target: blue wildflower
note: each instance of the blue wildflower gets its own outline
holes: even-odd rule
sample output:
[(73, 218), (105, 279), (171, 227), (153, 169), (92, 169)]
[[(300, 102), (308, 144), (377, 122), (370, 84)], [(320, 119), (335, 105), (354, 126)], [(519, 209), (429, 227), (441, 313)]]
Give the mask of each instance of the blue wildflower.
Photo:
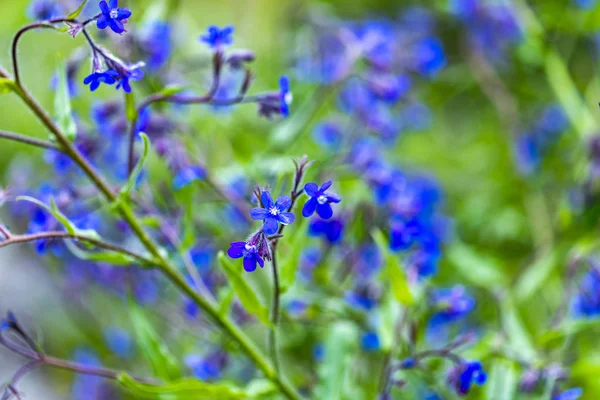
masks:
[(419, 40), (415, 45), (414, 49), (416, 68), (418, 72), (424, 76), (431, 77), (440, 71), (446, 64), (446, 58), (442, 43), (435, 37), (426, 37), (426, 38)]
[(144, 52), (147, 54), (148, 65), (151, 70), (157, 70), (164, 66), (170, 57), (172, 52), (171, 33), (171, 27), (168, 23), (160, 21), (155, 21), (147, 28), (141, 43)]
[(409, 357), (401, 361), (400, 366), (401, 368), (405, 369), (409, 369), (413, 368), (417, 365), (417, 361), (413, 358), (411, 357)]
[(205, 179), (206, 175), (206, 172), (204, 168), (200, 166), (196, 166), (192, 165), (181, 169), (174, 178), (173, 183), (173, 187), (175, 190), (179, 190), (193, 182), (197, 180)]
[(344, 294), (344, 299), (351, 307), (367, 311), (372, 309), (377, 303), (372, 292), (371, 288), (369, 286), (366, 286), (355, 289), (354, 291), (346, 291)]
[(309, 226), (309, 235), (318, 237), (321, 236), (325, 238), (329, 243), (334, 244), (340, 241), (342, 237), (343, 231), (344, 226), (342, 221), (337, 219), (323, 220), (318, 219), (311, 222)]
[(290, 88), (290, 82), (288, 76), (281, 76), (279, 83), (280, 89), (278, 93), (269, 94), (258, 100), (259, 110), (259, 115), (263, 116), (269, 119), (271, 119), (273, 115), (281, 115), (285, 117), (289, 117), (289, 107), (292, 102), (293, 97)]
[(203, 43), (204, 42), (214, 49), (218, 49), (225, 46), (229, 45), (233, 43), (233, 39), (232, 35), (234, 31), (234, 27), (230, 25), (223, 28), (219, 28), (218, 26), (211, 25), (213, 26), (209, 26), (208, 30), (206, 34), (201, 36), (200, 39)]
[(264, 208), (253, 208), (250, 213), (253, 220), (264, 220), (263, 229), (264, 233), (270, 235), (277, 233), (279, 224), (288, 225), (294, 222), (295, 218), (294, 214), (289, 211), (293, 201), (287, 196), (281, 196), (274, 204), (270, 194), (268, 191), (264, 191), (261, 196), (262, 204)]
[(133, 341), (131, 336), (128, 331), (116, 326), (108, 327), (104, 332), (104, 338), (107, 345), (111, 351), (119, 357), (124, 358), (129, 358), (131, 355), (133, 347)]
[(187, 355), (184, 360), (185, 364), (192, 370), (192, 374), (197, 378), (204, 381), (218, 380), (221, 376), (221, 372), (227, 364), (227, 357), (226, 353), (220, 350), (218, 350), (204, 357), (195, 354)]
[(322, 185), (320, 189), (316, 183), (307, 183), (304, 189), (305, 193), (311, 198), (305, 203), (301, 214), (305, 217), (309, 217), (313, 215), (315, 210), (319, 216), (324, 219), (330, 219), (333, 215), (333, 211), (330, 203), (338, 203), (342, 201), (341, 197), (336, 194), (325, 192), (332, 186), (332, 181), (327, 181)]
[(571, 388), (556, 395), (552, 397), (552, 400), (576, 400), (580, 398), (583, 394), (583, 390), (580, 388)]
[(253, 272), (256, 268), (257, 263), (261, 268), (264, 267), (264, 260), (271, 261), (272, 258), (270, 244), (266, 235), (263, 231), (259, 231), (249, 238), (247, 242), (232, 242), (228, 252), (229, 257), (236, 259), (239, 258), (244, 258), (243, 262), (244, 268), (247, 272)]
[(320, 145), (331, 151), (336, 151), (340, 149), (342, 144), (343, 139), (343, 135), (341, 131), (339, 126), (334, 122), (330, 121), (326, 121), (319, 124), (315, 126), (312, 133), (313, 139)]
[(583, 278), (580, 283), (578, 292), (573, 303), (573, 310), (576, 315), (586, 317), (595, 317), (600, 316), (600, 268), (592, 267)]
[(109, 27), (117, 34), (121, 34), (125, 31), (124, 24), (131, 15), (132, 13), (128, 8), (118, 8), (118, 0), (109, 0), (108, 5), (105, 0), (101, 0), (99, 4), (102, 13), (101, 14), (97, 21), (97, 27), (102, 30)]
[(424, 229), (420, 221), (416, 218), (407, 219), (399, 217), (393, 219), (392, 222), (390, 234), (390, 248), (394, 251), (409, 249), (420, 236)]
[(112, 85), (116, 83), (117, 79), (120, 75), (117, 71), (113, 70), (108, 70), (102, 72), (98, 71), (94, 72), (86, 77), (83, 82), (86, 85), (90, 85), (90, 89), (93, 93), (100, 85), (100, 83), (104, 83), (108, 85)]
[(478, 361), (473, 361), (471, 362), (465, 362), (452, 371), (449, 377), (449, 382), (454, 388), (458, 395), (465, 395), (469, 393), (473, 384), (484, 385), (487, 379), (487, 375), (483, 368), (482, 364)]
[(122, 87), (126, 93), (131, 93), (130, 80), (139, 81), (144, 77), (144, 72), (139, 68), (145, 64), (139, 63), (127, 69), (123, 69), (119, 75), (117, 84), (116, 89), (120, 89)]
[(371, 352), (379, 350), (381, 347), (380, 341), (378, 335), (374, 332), (367, 332), (362, 336), (361, 341), (362, 348), (366, 351)]
[(58, 1), (54, 0), (33, 0), (30, 4), (28, 8), (27, 13), (28, 17), (35, 20), (48, 20), (59, 17), (63, 15), (65, 11), (63, 6)]
[(463, 286), (459, 285), (449, 288), (441, 288), (433, 291), (430, 300), (431, 305), (438, 311), (432, 317), (429, 323), (429, 328), (435, 329), (440, 325), (450, 323), (462, 318), (474, 310), (476, 304), (474, 299), (469, 295)]
[(571, 0), (574, 5), (580, 8), (585, 10), (589, 10), (593, 8), (596, 4), (596, 0)]

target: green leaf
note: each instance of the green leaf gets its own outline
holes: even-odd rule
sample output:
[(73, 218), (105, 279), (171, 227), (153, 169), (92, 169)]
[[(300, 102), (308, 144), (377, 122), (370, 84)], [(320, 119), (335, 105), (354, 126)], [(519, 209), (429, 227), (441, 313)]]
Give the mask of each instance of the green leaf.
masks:
[(17, 89), (16, 83), (12, 80), (7, 78), (1, 78), (0, 76), (0, 94), (4, 94), (16, 91)]
[(136, 342), (139, 346), (141, 351), (151, 366), (155, 375), (166, 381), (173, 381), (182, 377), (182, 371), (176, 359), (171, 353), (159, 334), (148, 320), (142, 309), (134, 302), (130, 302), (130, 317), (135, 330)]
[(510, 297), (507, 297), (500, 305), (502, 325), (507, 335), (512, 349), (518, 349), (519, 353), (524, 359), (531, 360), (536, 359), (537, 354), (532, 342), (531, 336), (523, 324), (519, 313)]
[(57, 125), (65, 135), (71, 142), (75, 140), (77, 131), (77, 128), (73, 117), (66, 69), (63, 63), (60, 63), (57, 71), (58, 83), (54, 100), (54, 112)]
[(131, 192), (135, 189), (136, 183), (138, 179), (144, 165), (146, 159), (148, 155), (150, 146), (150, 141), (148, 137), (145, 133), (140, 133), (143, 143), (143, 152), (141, 157), (131, 174), (127, 182), (123, 188), (122, 188), (119, 196), (121, 200), (129, 198)]
[(358, 351), (358, 346), (359, 338), (358, 329), (354, 324), (347, 322), (338, 322), (333, 324), (328, 331), (324, 346), (324, 360), (318, 367), (319, 384), (316, 389), (314, 398), (332, 400), (339, 400), (349, 398), (344, 393), (352, 390), (351, 374), (351, 370), (355, 356)]
[(154, 399), (185, 400), (210, 399), (221, 399), (225, 400), (244, 399), (248, 398), (247, 393), (243, 390), (224, 383), (210, 383), (191, 378), (186, 378), (161, 385), (153, 385), (138, 382), (125, 373), (119, 375), (118, 382), (126, 389), (134, 395), (136, 399)]
[(387, 239), (381, 230), (377, 229), (371, 232), (371, 234), (380, 251), (382, 252), (384, 260), (384, 267), (382, 271), (386, 278), (385, 278), (390, 284), (393, 296), (400, 303), (404, 305), (411, 305), (413, 302), (413, 298), (406, 276), (404, 269), (396, 256), (390, 252)]
[(118, 266), (128, 266), (139, 262), (138, 260), (125, 254), (112, 251), (108, 251), (88, 252), (77, 247), (72, 241), (68, 240), (64, 242), (71, 253), (80, 259), (97, 262), (102, 262)]
[(300, 254), (305, 247), (305, 244), (308, 239), (306, 232), (308, 224), (308, 219), (304, 218), (299, 226), (295, 231), (293, 237), (286, 243), (289, 250), (281, 263), (281, 280), (280, 289), (282, 294), (288, 291), (292, 287), (296, 280)]
[(447, 249), (446, 254), (448, 260), (471, 284), (491, 290), (496, 290), (500, 287), (507, 287), (509, 280), (504, 273), (500, 264), (493, 258), (479, 252), (469, 246), (462, 243), (458, 240), (454, 240), (456, 241)]
[(185, 90), (186, 88), (185, 86), (174, 84), (170, 84), (166, 86), (157, 94), (164, 96), (172, 96), (177, 94)]
[(75, 19), (80, 15), (84, 8), (88, 0), (84, 0), (77, 9), (68, 15), (67, 19)]
[(517, 302), (522, 303), (530, 299), (544, 284), (551, 274), (553, 269), (557, 264), (557, 253), (554, 251), (535, 261), (521, 276), (515, 287), (514, 291)]
[(518, 382), (517, 372), (511, 362), (505, 361), (497, 361), (492, 364), (489, 374), (489, 379), (486, 385), (485, 398), (489, 400), (511, 400), (515, 398)]
[(227, 316), (231, 308), (233, 301), (235, 293), (234, 289), (231, 287), (227, 287), (229, 288), (224, 289), (219, 292), (219, 302), (218, 311), (219, 315), (223, 316)]
[(271, 322), (269, 318), (269, 310), (263, 305), (262, 305), (253, 290), (241, 274), (242, 268), (241, 266), (235, 267), (221, 250), (218, 255), (218, 258), (232, 286), (240, 301), (246, 310), (257, 317), (261, 322), (267, 326), (272, 326)]

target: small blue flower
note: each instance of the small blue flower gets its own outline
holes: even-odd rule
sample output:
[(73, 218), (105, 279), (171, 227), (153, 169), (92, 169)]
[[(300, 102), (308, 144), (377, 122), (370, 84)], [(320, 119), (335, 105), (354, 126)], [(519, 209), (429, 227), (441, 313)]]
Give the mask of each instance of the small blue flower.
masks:
[(27, 11), (27, 16), (35, 20), (48, 20), (59, 17), (64, 14), (64, 8), (58, 1), (54, 0), (33, 0), (30, 4)]
[(206, 172), (204, 168), (200, 166), (189, 166), (180, 170), (175, 177), (173, 181), (173, 187), (175, 190), (179, 190), (193, 182), (199, 180), (206, 178)]
[(132, 12), (126, 8), (118, 8), (118, 0), (109, 0), (108, 5), (105, 0), (101, 0), (99, 4), (102, 13), (97, 21), (97, 27), (102, 30), (109, 27), (117, 34), (121, 34), (125, 32), (124, 23), (131, 16)]
[(333, 211), (330, 203), (338, 203), (342, 201), (341, 197), (336, 194), (326, 192), (332, 185), (332, 181), (327, 181), (322, 185), (320, 189), (316, 183), (306, 183), (304, 190), (310, 198), (305, 204), (303, 208), (302, 215), (305, 217), (309, 217), (313, 215), (315, 210), (319, 216), (324, 219), (330, 219), (333, 215)]
[(271, 119), (273, 115), (281, 115), (285, 117), (289, 117), (289, 106), (292, 102), (293, 97), (290, 88), (290, 82), (288, 77), (282, 76), (279, 82), (280, 89), (279, 92), (267, 94), (258, 101), (259, 109), (259, 115), (266, 117), (267, 119)]
[(170, 57), (172, 52), (171, 33), (171, 27), (168, 23), (160, 21), (153, 22), (146, 30), (144, 36), (142, 39), (142, 45), (144, 52), (148, 54), (148, 65), (151, 70), (157, 70), (164, 66)]
[(600, 268), (592, 267), (583, 278), (579, 285), (578, 292), (573, 303), (573, 311), (577, 316), (586, 317), (596, 317), (600, 316)]
[(264, 266), (264, 261), (259, 254), (257, 247), (245, 242), (232, 242), (227, 252), (230, 257), (235, 259), (244, 257), (243, 264), (244, 268), (247, 272), (251, 272), (255, 270), (257, 263), (262, 269)]
[(133, 66), (129, 69), (121, 71), (118, 78), (118, 82), (116, 88), (117, 90), (121, 88), (121, 86), (126, 93), (131, 93), (132, 90), (130, 84), (130, 80), (139, 81), (144, 77), (144, 73), (139, 66), (143, 66), (143, 63), (140, 63)]
[(227, 364), (227, 354), (222, 351), (218, 350), (204, 357), (195, 354), (187, 355), (184, 360), (185, 364), (192, 370), (192, 374), (197, 378), (204, 381), (218, 380), (221, 376), (221, 372)]
[(416, 59), (416, 68), (418, 72), (424, 76), (430, 77), (433, 76), (443, 68), (446, 64), (446, 59), (442, 43), (436, 37), (427, 37), (417, 42), (415, 45), (414, 51)]
[(117, 71), (113, 70), (109, 70), (102, 72), (94, 72), (86, 77), (83, 82), (86, 85), (90, 85), (90, 90), (93, 92), (99, 88), (100, 83), (104, 83), (108, 85), (112, 85), (116, 83), (117, 79), (120, 75)]
[(379, 350), (381, 348), (380, 341), (378, 335), (374, 332), (368, 332), (363, 335), (361, 339), (361, 343), (362, 347), (365, 351), (372, 352)]
[(264, 208), (253, 208), (250, 213), (253, 220), (264, 220), (263, 228), (264, 234), (271, 235), (277, 233), (279, 224), (288, 225), (295, 221), (295, 217), (293, 213), (289, 212), (289, 208), (291, 207), (292, 201), (288, 196), (281, 196), (274, 204), (270, 194), (268, 191), (264, 191), (261, 196), (262, 204)]
[(580, 398), (583, 394), (583, 390), (580, 388), (572, 388), (560, 393), (552, 398), (552, 400), (576, 400)]
[(410, 357), (401, 361), (400, 366), (401, 368), (405, 369), (409, 369), (414, 368), (417, 364), (416, 360), (414, 358)]
[(203, 42), (207, 43), (211, 48), (216, 49), (229, 45), (233, 43), (233, 39), (232, 35), (234, 31), (234, 27), (230, 25), (223, 28), (222, 29), (217, 26), (212, 25), (211, 27), (210, 25), (206, 34), (201, 36), (200, 39)]
[(326, 121), (319, 124), (315, 126), (312, 133), (313, 139), (320, 145), (331, 151), (338, 151), (341, 147), (343, 139), (343, 135), (341, 131), (339, 126), (334, 122), (330, 121)]
[(290, 82), (288, 76), (282, 76), (280, 79), (280, 96), (281, 114), (286, 117), (290, 116), (289, 115), (289, 106), (292, 101), (292, 94), (290, 88)]
[(468, 394), (473, 384), (484, 385), (487, 379), (487, 375), (483, 368), (482, 364), (478, 361), (471, 362), (465, 362), (454, 371), (449, 378), (450, 383), (451, 383), (459, 396)]
[(106, 343), (110, 350), (114, 353), (119, 357), (124, 358), (129, 358), (131, 355), (133, 347), (133, 343), (132, 338), (129, 332), (119, 327), (114, 326), (107, 328), (104, 332), (104, 338)]
[(330, 220), (316, 220), (312, 222), (309, 227), (309, 235), (314, 236), (321, 236), (325, 238), (329, 243), (334, 244), (340, 241), (342, 237), (343, 231), (344, 226), (342, 220), (332, 219)]

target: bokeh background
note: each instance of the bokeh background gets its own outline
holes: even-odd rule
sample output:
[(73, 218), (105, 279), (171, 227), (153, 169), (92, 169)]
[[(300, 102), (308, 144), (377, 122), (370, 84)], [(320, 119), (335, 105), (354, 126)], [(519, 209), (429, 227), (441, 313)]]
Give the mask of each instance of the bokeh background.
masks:
[[(308, 154), (320, 176), (332, 178), (345, 203), (347, 241), (358, 244), (369, 232), (369, 213), (377, 213), (379, 206), (372, 204), (373, 189), (358, 180), (336, 157), (364, 136), (383, 140), (387, 161), (407, 173), (430, 177), (438, 184), (447, 234), (436, 275), (427, 279), (431, 288), (465, 284), (477, 302), (476, 312), (468, 318), (481, 336), (473, 355), (501, 352), (504, 346), (539, 368), (557, 365), (565, 369), (569, 386), (583, 387), (585, 400), (600, 398), (600, 349), (596, 341), (600, 328), (593, 318), (570, 315), (558, 327), (552, 320), (563, 305), (572, 303), (581, 274), (564, 278), (574, 257), (593, 260), (598, 246), (598, 175), (593, 163), (600, 153), (592, 144), (600, 126), (600, 74), (600, 4), (576, 0), (516, 1), (307, 1), (235, 0), (228, 1), (176, 0), (163, 2), (172, 6), (174, 48), (171, 59), (184, 82), (197, 78), (194, 86), (206, 88), (209, 51), (197, 41), (208, 25), (235, 25), (235, 47), (255, 51), (253, 93), (276, 88), (281, 74), (291, 76), (294, 99), (290, 118), (271, 121), (259, 118), (253, 105), (224, 110), (207, 107), (190, 108), (175, 116), (189, 125), (188, 151), (225, 184), (242, 175), (251, 184), (279, 184), (294, 171), (289, 159)], [(344, 78), (321, 79), (312, 75), (305, 56), (321, 45), (325, 54), (336, 52), (320, 34), (354, 25), (384, 24), (417, 35), (422, 28), (442, 46), (416, 51), (410, 43), (397, 57), (404, 57), (411, 83), (410, 93), (387, 111), (394, 130), (382, 132), (361, 119), (344, 120), (345, 147), (333, 150), (318, 137), (320, 122), (345, 118), (338, 97)], [(90, 293), (76, 301), (65, 293), (60, 267), (50, 267), (31, 245), (0, 249), (0, 310), (16, 310), (53, 354), (70, 359), (78, 351), (96, 351), (106, 361), (142, 374), (147, 371), (137, 357), (123, 360), (106, 349), (100, 325), (128, 327), (122, 299), (90, 284)], [(82, 39), (39, 30), (23, 37), (19, 53), (22, 79), (40, 102), (51, 110), (55, 94), (50, 83), (58, 65), (82, 45)], [(29, 169), (33, 175), (47, 176), (50, 168), (39, 150), (0, 140), (0, 188), (11, 188), (16, 173)], [(44, 370), (29, 376), (21, 387), (29, 398), (85, 398), (75, 392), (73, 375)], [(186, 321), (179, 304), (153, 304), (153, 320), (170, 327), (164, 337), (183, 356), (200, 343), (192, 334), (179, 339), (179, 331), (202, 325)], [(14, 96), (0, 97), (0, 129), (46, 139), (46, 130)], [(0, 65), (11, 66), (9, 47), (16, 29), (32, 20), (28, 16), (29, 2), (0, 0)], [(119, 98), (110, 87), (91, 94), (81, 83), (89, 68), (86, 63), (77, 76), (80, 94), (72, 102), (74, 113), (85, 121), (98, 101)], [(120, 1), (135, 12), (128, 25), (133, 31), (154, 18), (162, 1)], [(225, 250), (229, 241), (240, 240), (249, 232), (242, 229), (234, 239), (225, 230), (210, 242), (212, 264), (217, 250)], [(266, 269), (249, 277), (262, 299), (269, 299), (270, 279)], [(0, 382), (9, 379), (20, 359), (0, 351)], [(495, 368), (507, 376), (505, 384), (516, 386), (525, 369), (509, 362)], [(135, 85), (136, 95), (154, 93), (161, 81), (152, 77)], [(294, 335), (286, 360), (292, 370), (301, 339)], [(21, 220), (12, 218), (5, 205), (2, 216), (16, 230), (26, 228)], [(479, 10), (475, 16), (465, 16), (457, 4), (469, 4)], [(514, 398), (496, 396), (481, 389), (472, 398)], [(99, 39), (119, 55), (119, 41)], [(301, 242), (302, 250), (318, 246), (318, 238)], [(359, 74), (368, 68), (358, 61), (351, 69)], [(504, 6), (512, 17), (487, 10)], [(210, 204), (202, 212), (213, 213), (221, 204)], [(518, 395), (524, 398), (550, 398), (539, 394)], [(69, 11), (76, 2), (63, 1)], [(210, 223), (218, 224), (222, 217), (215, 216)], [(313, 302), (325, 301), (325, 297), (314, 297)], [(175, 199), (184, 201), (188, 192)]]

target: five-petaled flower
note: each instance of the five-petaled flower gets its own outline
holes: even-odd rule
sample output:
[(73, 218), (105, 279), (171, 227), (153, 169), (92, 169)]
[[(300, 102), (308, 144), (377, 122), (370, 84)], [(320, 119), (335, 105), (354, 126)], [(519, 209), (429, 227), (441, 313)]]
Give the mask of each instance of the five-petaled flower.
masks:
[(118, 78), (120, 74), (114, 70), (108, 70), (103, 72), (99, 71), (94, 72), (86, 77), (83, 81), (85, 85), (90, 85), (90, 90), (93, 92), (99, 88), (100, 83), (104, 83), (108, 85), (112, 85), (116, 83)]
[(330, 203), (338, 203), (341, 201), (341, 197), (335, 194), (326, 192), (331, 186), (333, 182), (329, 181), (323, 184), (320, 189), (316, 183), (307, 183), (304, 189), (306, 193), (310, 198), (305, 204), (303, 208), (302, 215), (305, 217), (309, 217), (313, 215), (315, 210), (319, 216), (324, 219), (330, 219), (333, 215), (333, 211)]
[(207, 33), (201, 36), (200, 40), (208, 44), (211, 48), (216, 49), (232, 44), (233, 40), (232, 35), (234, 31), (234, 27), (229, 25), (221, 29), (217, 26), (213, 25), (209, 27)]
[(108, 4), (105, 0), (101, 0), (99, 5), (102, 12), (97, 21), (97, 26), (100, 30), (109, 27), (117, 34), (121, 34), (125, 31), (124, 24), (131, 15), (132, 13), (128, 8), (118, 8), (118, 0), (109, 0)]
[(287, 196), (281, 196), (274, 204), (270, 194), (268, 191), (264, 191), (261, 196), (262, 204), (264, 208), (255, 208), (251, 210), (250, 214), (253, 220), (264, 220), (263, 229), (264, 233), (271, 235), (277, 233), (279, 223), (286, 225), (293, 223), (295, 219), (294, 214), (288, 211), (292, 204), (292, 200)]

